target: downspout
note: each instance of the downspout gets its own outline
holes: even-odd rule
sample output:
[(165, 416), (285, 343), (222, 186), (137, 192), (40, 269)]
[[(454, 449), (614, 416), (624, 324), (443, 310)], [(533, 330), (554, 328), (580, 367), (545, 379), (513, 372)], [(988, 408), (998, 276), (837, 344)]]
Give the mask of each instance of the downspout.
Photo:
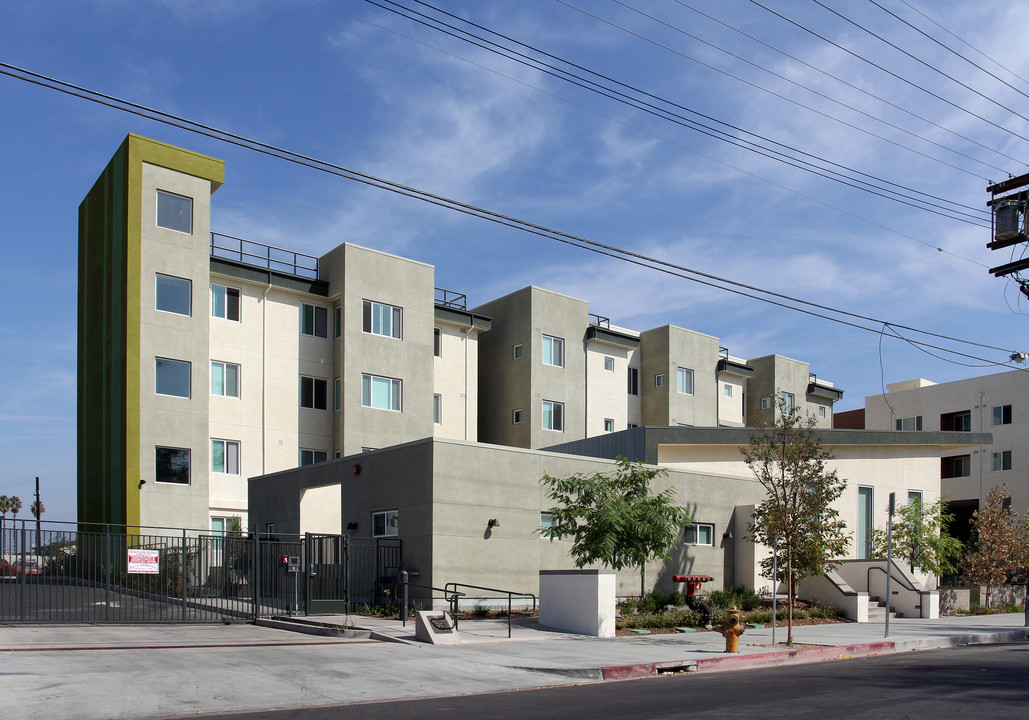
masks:
[(262, 297), (262, 384), (261, 403), (262, 433), (261, 452), (262, 457), (261, 474), (266, 474), (267, 434), (266, 398), (267, 392), (267, 338), (268, 334), (267, 323), (267, 297), (272, 287), (269, 274), (269, 280)]
[(464, 347), (464, 398), (465, 402), (464, 419), (464, 430), (463, 439), (469, 442), (469, 414), (471, 409), (469, 387), (469, 354), (470, 336), (471, 328), (462, 328)]

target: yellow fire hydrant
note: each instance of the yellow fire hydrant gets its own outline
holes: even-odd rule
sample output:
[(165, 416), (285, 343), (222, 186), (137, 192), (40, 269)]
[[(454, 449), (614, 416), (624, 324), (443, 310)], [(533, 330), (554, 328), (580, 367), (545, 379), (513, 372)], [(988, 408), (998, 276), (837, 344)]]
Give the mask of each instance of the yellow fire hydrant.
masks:
[(734, 606), (726, 611), (724, 624), (718, 626), (714, 628), (726, 638), (726, 653), (738, 653), (738, 637), (745, 632), (745, 628), (741, 618), (741, 611)]

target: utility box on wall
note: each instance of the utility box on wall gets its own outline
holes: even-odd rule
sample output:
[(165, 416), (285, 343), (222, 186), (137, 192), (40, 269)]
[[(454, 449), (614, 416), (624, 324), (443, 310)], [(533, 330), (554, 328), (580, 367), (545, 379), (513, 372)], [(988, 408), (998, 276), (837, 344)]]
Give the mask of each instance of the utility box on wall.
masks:
[(580, 634), (601, 637), (615, 637), (616, 596), (616, 572), (608, 570), (541, 570), (539, 579), (540, 595), (539, 623), (543, 626)]

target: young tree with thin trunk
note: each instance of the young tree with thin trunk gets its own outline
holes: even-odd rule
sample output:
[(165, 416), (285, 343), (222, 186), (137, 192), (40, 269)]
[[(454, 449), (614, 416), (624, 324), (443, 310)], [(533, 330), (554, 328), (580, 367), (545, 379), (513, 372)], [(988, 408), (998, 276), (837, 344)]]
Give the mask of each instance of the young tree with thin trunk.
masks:
[[(912, 572), (917, 566), (924, 572), (938, 577), (957, 571), (955, 564), (963, 548), (961, 541), (949, 535), (947, 528), (954, 518), (953, 514), (947, 512), (945, 498), (926, 505), (921, 498), (912, 498), (906, 505), (896, 507), (892, 533), (893, 556), (904, 561)], [(873, 552), (876, 557), (887, 558), (887, 530), (876, 528), (872, 533)]]
[(558, 539), (572, 538), (571, 553), (578, 568), (597, 562), (615, 570), (638, 566), (641, 576), (641, 596), (645, 594), (645, 566), (648, 561), (668, 558), (670, 550), (680, 539), (684, 526), (691, 522), (691, 513), (686, 509), (674, 504), (675, 489), (669, 488), (657, 494), (651, 493), (650, 484), (653, 479), (668, 474), (665, 469), (645, 467), (642, 463), (619, 457), (615, 471), (607, 473), (584, 474), (578, 473), (565, 477), (542, 476), (540, 483), (547, 488), (547, 498), (557, 504), (548, 511), (554, 520), (552, 526), (544, 531), (547, 537)]
[(762, 564), (765, 576), (777, 584), (781, 579), (787, 586), (788, 626), (787, 644), (793, 644), (793, 609), (797, 585), (805, 577), (822, 574), (834, 566), (834, 561), (845, 553), (849, 544), (845, 526), (833, 504), (843, 493), (847, 482), (838, 477), (836, 471), (827, 469), (827, 463), (834, 458), (815, 436), (817, 421), (813, 416), (802, 417), (798, 408), (781, 408), (773, 425), (762, 427), (758, 435), (751, 435), (749, 447), (741, 448), (744, 459), (768, 495), (756, 509), (748, 527), (749, 540), (771, 548), (778, 541), (779, 578), (772, 578), (770, 558)]
[(971, 549), (961, 561), (962, 574), (967, 582), (986, 587), (985, 607), (990, 608), (992, 589), (1005, 582), (1010, 574), (1019, 570), (1021, 560), (1024, 556), (1027, 541), (1025, 524), (1019, 523), (1017, 514), (1005, 505), (1008, 497), (1006, 487), (1002, 484), (991, 489), (987, 495), (984, 505), (973, 513), (971, 521), (974, 543)]

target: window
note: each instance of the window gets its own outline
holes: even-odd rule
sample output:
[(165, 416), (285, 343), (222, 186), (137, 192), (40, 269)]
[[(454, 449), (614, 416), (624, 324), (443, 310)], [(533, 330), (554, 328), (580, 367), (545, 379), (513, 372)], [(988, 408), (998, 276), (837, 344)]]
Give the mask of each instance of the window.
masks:
[(992, 408), (993, 425), (1004, 425), (1012, 423), (1012, 405), (1004, 405), (1002, 406), (996, 406)]
[(221, 550), (223, 546), (223, 542), (221, 538), (225, 537), (227, 518), (221, 517), (211, 517), (210, 520), (212, 540), (211, 544), (211, 548), (215, 550)]
[(825, 406), (819, 406), (818, 408), (818, 412), (819, 418), (823, 418), (823, 420), (826, 416), (826, 410)]
[(365, 300), (363, 304), (363, 328), (364, 332), (402, 340), (402, 308), (376, 302)]
[(327, 379), (300, 376), (300, 404), (302, 408), (321, 410), (327, 410)]
[(338, 413), (341, 409), (341, 397), (342, 393), (341, 382), (341, 378), (334, 378), (334, 411)]
[(187, 316), (191, 316), (191, 280), (166, 275), (156, 274), (156, 310)]
[(523, 347), (521, 344), (513, 345), (512, 355), (513, 359), (520, 359), (523, 355)]
[(240, 317), (240, 291), (239, 289), (216, 284), (212, 284), (211, 288), (212, 294), (212, 317), (220, 318), (232, 321), (239, 321)]
[(338, 305), (334, 307), (334, 336), (337, 340), (341, 337), (342, 331), (342, 307)]
[(394, 509), (390, 510), (372, 513), (372, 537), (389, 537), (398, 535), (398, 510)]
[(217, 361), (211, 361), (211, 395), (239, 398), (239, 365)]
[(366, 407), (396, 411), (401, 411), (401, 404), (402, 382), (398, 379), (376, 376), (368, 374), (362, 374), (362, 405)]
[(157, 357), (155, 367), (155, 390), (157, 394), (188, 398), (190, 394), (191, 367), (189, 362)]
[(957, 477), (969, 477), (971, 473), (970, 455), (960, 455), (962, 456), (945, 457), (941, 458), (941, 478), (945, 479)]
[(543, 400), (542, 405), (542, 428), (548, 430), (563, 431), (563, 426), (564, 404), (559, 402)]
[(761, 409), (766, 410), (770, 409), (770, 398), (764, 397), (766, 398), (761, 398)]
[(541, 538), (553, 538), (552, 531), (556, 524), (553, 514), (548, 512), (540, 512), (540, 522), (539, 533)]
[(442, 398), (441, 394), (434, 394), (433, 399), (433, 420), (434, 424), (441, 424), (441, 408)]
[(680, 367), (677, 370), (677, 392), (681, 394), (693, 394), (693, 370)]
[(614, 420), (609, 418), (604, 418), (604, 432), (614, 432)]
[(155, 482), (190, 485), (190, 449), (157, 446), (155, 454)]
[(637, 396), (639, 393), (639, 369), (634, 367), (627, 367), (627, 385), (628, 383), (627, 391), (629, 395)]
[(192, 234), (192, 198), (157, 190), (157, 226), (189, 234)]
[(563, 348), (564, 342), (562, 338), (545, 335), (543, 335), (543, 364), (560, 367), (564, 367), (563, 354)]
[(1007, 471), (1012, 469), (1012, 451), (992, 452), (993, 471)]
[(685, 526), (684, 531), (685, 545), (696, 546), (714, 546), (714, 527), (712, 524), (700, 523), (696, 523)]
[(614, 368), (614, 357), (604, 357), (604, 370), (613, 372)]
[(795, 395), (792, 393), (781, 391), (780, 394), (780, 411), (785, 414), (792, 412), (795, 406)]
[(301, 334), (314, 337), (327, 338), (328, 310), (324, 307), (301, 303)]
[(662, 373), (654, 375), (654, 386), (657, 388), (663, 387), (665, 384), (665, 375)]
[(723, 389), (723, 393), (725, 397), (730, 398), (733, 396), (733, 385), (726, 384)]
[(212, 439), (211, 444), (211, 450), (212, 472), (236, 475), (240, 474), (239, 471), (239, 442), (235, 441)]
[(440, 328), (434, 328), (434, 357), (441, 357), (442, 332)]
[(640, 426), (636, 423), (629, 422), (628, 424), (627, 422), (627, 429), (631, 429), (639, 427)]
[(965, 410), (958, 412), (941, 414), (940, 419), (940, 427), (941, 431), (971, 432), (971, 410)]
[(518, 424), (522, 422), (522, 409), (515, 409), (512, 414), (512, 424)]
[(328, 457), (326, 451), (315, 450), (311, 449), (300, 449), (300, 466), (304, 466), (327, 461)]
[(909, 505), (916, 500), (922, 500), (923, 495), (922, 491), (916, 490), (908, 490), (908, 503)]
[(899, 431), (921, 431), (923, 428), (922, 416), (914, 416), (916, 417), (898, 418), (895, 421), (895, 429)]
[(858, 512), (856, 546), (857, 559), (866, 559), (872, 556), (873, 503), (873, 487), (858, 486)]

